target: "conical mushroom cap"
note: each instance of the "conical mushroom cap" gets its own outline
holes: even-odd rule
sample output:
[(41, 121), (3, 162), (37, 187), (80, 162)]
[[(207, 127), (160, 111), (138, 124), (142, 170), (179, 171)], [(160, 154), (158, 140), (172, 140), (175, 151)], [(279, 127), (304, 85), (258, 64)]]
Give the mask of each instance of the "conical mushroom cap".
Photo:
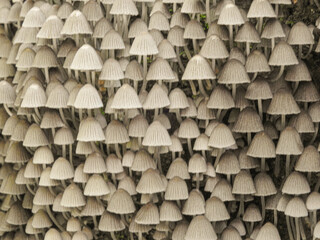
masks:
[(30, 108), (41, 107), (45, 106), (47, 99), (44, 89), (38, 84), (34, 83), (30, 85), (27, 90), (21, 104), (21, 107), (26, 108)]
[(298, 195), (305, 194), (310, 192), (310, 187), (307, 180), (305, 176), (298, 172), (292, 172), (287, 178), (283, 186), (282, 191), (284, 193), (292, 195)]
[(220, 25), (240, 25), (244, 24), (244, 21), (242, 16), (237, 6), (233, 3), (227, 3), (222, 9), (222, 10), (219, 16), (218, 23)]
[(106, 140), (105, 140), (107, 144), (114, 144), (121, 143), (125, 143), (130, 141), (127, 131), (127, 130), (123, 124), (119, 121), (115, 120), (112, 120), (106, 128), (105, 131)]
[(36, 53), (32, 66), (38, 68), (44, 68), (55, 67), (59, 66), (59, 64), (55, 53), (50, 47), (46, 46), (42, 46)]
[(141, 207), (139, 211), (137, 213), (135, 218), (135, 222), (139, 224), (148, 225), (152, 225), (159, 224), (160, 222), (159, 217), (160, 219), (158, 207), (154, 204), (150, 202)]
[(99, 80), (103, 80), (114, 81), (123, 79), (125, 77), (121, 68), (121, 66), (119, 62), (113, 58), (108, 58), (103, 65), (101, 73), (99, 76)]
[(109, 202), (107, 209), (107, 211), (118, 214), (129, 214), (135, 212), (135, 206), (131, 197), (127, 191), (122, 189), (119, 189), (115, 192), (114, 192)]
[(222, 174), (229, 175), (233, 175), (239, 173), (240, 169), (240, 167), (238, 159), (236, 155), (231, 151), (227, 151), (223, 153), (220, 158), (218, 164), (216, 168), (216, 172)]
[(309, 211), (311, 211), (318, 210), (320, 207), (319, 205), (320, 195), (318, 192), (311, 192), (308, 196), (306, 200), (306, 206)]
[(273, 141), (272, 140), (269, 136), (269, 135), (264, 132), (259, 132), (261, 133), (256, 134), (251, 143), (247, 152), (247, 155), (252, 157), (261, 158), (275, 158), (276, 156), (275, 146)]
[(270, 72), (271, 70), (268, 64), (268, 62), (264, 54), (257, 50), (253, 50), (255, 51), (251, 52), (247, 59), (245, 67), (248, 73), (265, 72)]
[(305, 147), (297, 162), (296, 161), (295, 169), (296, 171), (303, 172), (319, 172), (320, 170), (320, 157), (319, 153), (316, 148), (312, 145), (308, 145), (310, 146)]
[(231, 146), (235, 144), (235, 141), (230, 129), (224, 124), (222, 123), (220, 124), (219, 124), (212, 130), (209, 141), (208, 145), (211, 147), (218, 148), (226, 148)]
[(309, 71), (308, 68), (305, 63), (301, 60), (299, 60), (299, 64), (291, 66), (288, 69), (285, 78), (286, 81), (294, 82), (307, 81), (311, 81), (312, 79)]
[(83, 86), (82, 86), (78, 93), (74, 102), (74, 107), (80, 109), (94, 109), (103, 107), (103, 104), (99, 94), (97, 90), (91, 84), (87, 84)]
[(78, 133), (77, 138), (78, 141), (87, 142), (92, 141), (103, 141), (105, 138), (105, 136), (100, 124), (99, 123), (96, 119), (92, 117), (85, 118), (87, 119), (82, 120), (80, 124)]
[(64, 207), (78, 207), (85, 206), (86, 203), (82, 191), (76, 184), (72, 183), (65, 189), (63, 195), (62, 194), (61, 205)]
[(191, 191), (189, 196), (183, 206), (182, 213), (184, 215), (194, 216), (204, 214), (205, 212), (205, 200), (202, 194), (199, 190), (195, 189)]
[(111, 213), (110, 213), (107, 211), (105, 211), (102, 215), (99, 222), (98, 229), (101, 231), (106, 232), (110, 232), (121, 231), (125, 229), (125, 225), (124, 224), (118, 215)]
[(287, 41), (290, 45), (297, 45), (314, 44), (314, 39), (312, 34), (306, 25), (302, 22), (296, 22), (292, 27), (289, 33)]
[(102, 67), (102, 61), (100, 57), (92, 46), (88, 44), (85, 44), (80, 47), (75, 55), (71, 64), (70, 69), (76, 70), (80, 70), (85, 71), (85, 70), (92, 71), (101, 71)]
[(119, 0), (113, 2), (112, 7), (110, 11), (110, 14), (117, 15), (138, 15), (138, 11), (135, 4), (133, 0)]
[(134, 39), (130, 49), (130, 55), (140, 55), (138, 56), (154, 55), (158, 54), (158, 50), (157, 45), (151, 34), (149, 32), (145, 32), (143, 33), (142, 33)]
[(247, 89), (245, 97), (246, 98), (250, 100), (256, 100), (263, 99), (261, 100), (267, 99), (271, 99), (273, 96), (269, 85), (267, 81), (259, 78), (254, 81), (250, 83)]
[(125, 45), (121, 36), (118, 32), (112, 29), (106, 33), (102, 40), (100, 49), (107, 50), (121, 49), (125, 49)]
[(289, 91), (285, 89), (279, 89), (274, 95), (270, 104), (268, 108), (267, 113), (273, 115), (283, 115), (296, 114), (300, 113), (300, 109), (296, 102), (295, 101), (290, 91)]
[(188, 63), (186, 68), (182, 77), (182, 80), (198, 80), (211, 79), (215, 79), (216, 77), (213, 71), (208, 62), (205, 58), (200, 55), (194, 55), (196, 56), (192, 57)]
[(262, 172), (255, 176), (254, 181), (255, 186), (256, 190), (255, 196), (268, 196), (276, 194), (277, 190), (270, 176), (264, 172)]
[(247, 16), (249, 18), (261, 18), (265, 17), (270, 18), (276, 18), (276, 15), (272, 7), (270, 2), (267, 0), (255, 0), (251, 3)]
[(281, 240), (281, 238), (278, 231), (277, 227), (275, 227), (272, 223), (268, 222), (267, 223), (263, 225), (260, 229), (256, 238), (256, 240), (269, 240), (267, 239)]
[(106, 195), (110, 193), (110, 190), (107, 184), (104, 180), (102, 176), (98, 174), (93, 174), (88, 180), (84, 189), (84, 195), (87, 196), (102, 196)]
[(250, 83), (250, 80), (247, 73), (245, 68), (241, 63), (241, 62), (235, 59), (231, 59), (225, 64), (218, 78), (218, 83), (223, 84), (235, 84)]
[(243, 109), (240, 113), (236, 122), (232, 130), (235, 132), (247, 133), (250, 132), (258, 132), (263, 131), (263, 126), (260, 118), (257, 112), (252, 108), (248, 107), (248, 108)]
[(233, 194), (242, 194), (246, 195), (247, 194), (252, 194), (256, 193), (256, 191), (253, 180), (250, 173), (249, 172), (245, 170), (241, 170), (235, 177), (233, 186), (232, 191)]
[(208, 108), (219, 109), (228, 109), (233, 108), (235, 107), (235, 103), (233, 98), (230, 92), (225, 86), (221, 85), (217, 85), (212, 92), (208, 101), (207, 106)]
[(148, 72), (146, 76), (146, 80), (148, 81), (153, 80), (161, 80), (170, 81), (175, 79), (175, 76), (167, 60), (163, 59), (164, 58), (157, 57), (151, 64), (148, 70)]
[(153, 109), (162, 108), (170, 105), (170, 101), (168, 96), (167, 94), (159, 84), (154, 84), (152, 88), (148, 94), (143, 104), (143, 108), (146, 109)]
[(45, 22), (46, 18), (45, 14), (39, 9), (41, 8), (36, 7), (32, 7), (27, 13), (25, 16), (22, 26), (25, 27), (32, 28), (36, 28), (34, 27), (40, 28), (43, 24)]
[(151, 194), (165, 191), (165, 187), (161, 178), (159, 174), (156, 170), (152, 169), (148, 169), (143, 173), (141, 178), (136, 188), (136, 191), (142, 194)]
[(187, 240), (195, 240), (193, 239), (202, 240), (216, 240), (217, 238), (217, 236), (213, 228), (208, 219), (204, 216), (202, 216), (201, 215), (193, 218), (189, 226), (184, 239)]
[(61, 34), (64, 35), (86, 34), (92, 34), (92, 30), (86, 18), (81, 11), (77, 10), (74, 10), (69, 16), (66, 20), (62, 29), (61, 30)]
[(301, 198), (296, 196), (297, 197), (292, 198), (288, 203), (285, 210), (285, 215), (287, 216), (300, 218), (298, 217), (306, 217), (308, 216), (308, 212), (306, 206), (304, 202)]
[(147, 146), (155, 146), (153, 147), (162, 146), (170, 146), (172, 143), (171, 139), (167, 131), (163, 125), (158, 121), (154, 121), (148, 128), (142, 143), (142, 145)]
[(287, 127), (281, 132), (279, 140), (276, 149), (276, 154), (281, 155), (299, 155), (302, 153), (303, 149), (303, 145), (301, 141), (299, 133), (293, 128), (291, 127)]
[(295, 54), (292, 48), (288, 43), (284, 41), (280, 41), (274, 48), (269, 59), (269, 65), (274, 66), (281, 66), (294, 65), (299, 63)]
[(253, 25), (248, 21), (241, 26), (241, 27), (235, 37), (235, 42), (245, 42), (256, 43), (260, 43), (261, 41), (259, 34)]
[[(182, 13), (201, 13), (205, 12), (205, 7), (202, 1), (198, 0), (186, 0), (181, 2), (183, 2), (183, 4), (181, 10)], [(176, 1), (178, 0), (173, 0)]]
[(229, 57), (229, 54), (224, 43), (223, 42), (218, 35), (212, 35), (208, 37), (207, 37), (201, 49), (200, 53), (203, 57), (211, 59), (224, 59)]
[(42, 26), (37, 35), (37, 38), (48, 39), (57, 39), (61, 38), (61, 30), (63, 27), (63, 23), (58, 17), (53, 15), (53, 16), (48, 17)]
[(9, 82), (5, 81), (0, 81), (0, 103), (5, 104), (13, 104), (15, 101), (16, 96), (14, 88), (13, 88)]
[(264, 27), (263, 32), (262, 30), (261, 38), (269, 39), (274, 38), (284, 38), (285, 36), (285, 34), (281, 24), (279, 20), (277, 19), (269, 19)]
[(230, 216), (227, 210), (225, 205), (219, 198), (215, 197), (212, 197), (206, 201), (206, 205), (205, 208), (206, 212), (205, 215), (211, 223), (212, 222), (229, 220), (230, 218)]

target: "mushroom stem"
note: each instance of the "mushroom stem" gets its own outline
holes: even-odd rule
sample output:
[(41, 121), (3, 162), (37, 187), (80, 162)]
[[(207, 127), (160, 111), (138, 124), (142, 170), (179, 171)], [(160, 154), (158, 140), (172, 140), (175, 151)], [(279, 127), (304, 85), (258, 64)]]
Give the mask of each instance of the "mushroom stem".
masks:
[(253, 75), (252, 79), (251, 77), (251, 82), (253, 82), (256, 78), (258, 74), (258, 72), (255, 72)]
[(259, 35), (261, 35), (263, 23), (263, 17), (259, 17), (258, 24), (258, 29)]
[(5, 110), (9, 116), (12, 116), (13, 114), (9, 108), (7, 104), (3, 104), (3, 105), (5, 109)]
[(196, 189), (199, 189), (200, 185), (200, 181), (198, 180), (200, 180), (199, 173), (196, 173)]
[(72, 144), (69, 144), (69, 160), (72, 167), (74, 166), (73, 163), (73, 157), (72, 148)]
[(230, 51), (233, 47), (233, 26), (232, 25), (228, 25), (229, 35), (229, 41)]
[(273, 79), (272, 78), (271, 82), (274, 82), (278, 80), (278, 78), (279, 80), (282, 75), (284, 71), (285, 66), (283, 65), (281, 65), (280, 68), (278, 75)]
[(119, 147), (118, 143), (115, 144), (115, 149), (117, 157), (121, 159), (122, 158)]
[(262, 218), (261, 222), (264, 222), (265, 218), (265, 197), (263, 196), (261, 196), (261, 200), (262, 214)]
[(49, 205), (46, 205), (46, 211), (48, 214), (48, 215), (54, 224), (58, 227), (60, 231), (65, 231), (65, 229), (61, 226), (52, 213)]
[(313, 210), (311, 213), (312, 217), (311, 222), (311, 233), (313, 236), (314, 229), (317, 222), (317, 214), (316, 210)]
[(147, 8), (145, 2), (142, 2), (142, 15), (141, 16), (142, 20), (146, 22), (147, 24)]
[(66, 158), (66, 145), (62, 145), (62, 157), (65, 158)]
[(259, 115), (261, 119), (262, 122), (263, 120), (263, 112), (262, 99), (258, 99), (258, 109)]
[(110, 232), (110, 233), (112, 240), (117, 240), (116, 236), (115, 236), (114, 232)]
[(303, 240), (306, 240), (306, 237), (303, 224), (302, 225), (302, 220), (300, 217), (299, 222), (300, 229), (301, 237)]
[(290, 220), (288, 215), (286, 215), (286, 221), (287, 227), (289, 238), (290, 240), (294, 240), (290, 224)]
[(250, 42), (246, 42), (246, 55), (249, 56), (250, 52)]
[(215, 169), (216, 168), (218, 164), (223, 151), (224, 150), (220, 148), (219, 147), (218, 152), (214, 165)]
[(298, 46), (298, 58), (301, 59), (302, 57), (302, 46), (300, 43)]
[(274, 223), (274, 225), (277, 226), (278, 220), (278, 216), (277, 211), (275, 208), (273, 211)]
[(205, 98), (208, 98), (208, 96), (203, 86), (202, 81), (203, 80), (198, 80), (198, 83), (200, 91)]
[(209, 27), (211, 23), (210, 5), (210, 0), (206, 0), (206, 21), (208, 25)]
[(143, 80), (143, 84), (141, 90), (141, 91), (145, 91), (147, 86), (146, 76), (147, 74), (147, 55), (143, 55), (143, 75), (144, 79)]
[(251, 144), (252, 136), (251, 132), (248, 132), (247, 135), (247, 142), (249, 146)]
[(299, 218), (297, 217), (295, 217), (295, 221), (296, 233), (296, 239), (299, 240), (300, 240), (300, 229), (299, 224), (300, 226), (299, 222)]
[(275, 46), (275, 38), (271, 38), (271, 50), (273, 50)]
[(282, 131), (285, 127), (286, 121), (286, 117), (283, 113), (283, 115), (281, 115), (281, 129)]
[(195, 55), (199, 52), (198, 47), (197, 40), (196, 39), (192, 39), (192, 42), (194, 51), (194, 55)]
[(189, 50), (186, 44), (184, 47), (184, 50), (189, 61), (191, 58), (192, 58)]
[(190, 138), (187, 138), (188, 151), (189, 151), (191, 157), (193, 154), (192, 146), (191, 139)]
[(62, 108), (59, 108), (59, 113), (62, 120), (66, 126), (69, 126), (69, 124), (68, 124), (66, 119)]
[(302, 59), (305, 59), (309, 56), (313, 49), (313, 44), (310, 44), (309, 49), (306, 55), (302, 55), (302, 57), (301, 55)]
[(44, 68), (46, 83), (48, 84), (50, 80), (49, 77), (49, 68), (47, 67)]
[(286, 155), (286, 176), (287, 178), (290, 172), (290, 155)]
[(232, 84), (232, 96), (235, 101), (236, 99), (236, 84)]

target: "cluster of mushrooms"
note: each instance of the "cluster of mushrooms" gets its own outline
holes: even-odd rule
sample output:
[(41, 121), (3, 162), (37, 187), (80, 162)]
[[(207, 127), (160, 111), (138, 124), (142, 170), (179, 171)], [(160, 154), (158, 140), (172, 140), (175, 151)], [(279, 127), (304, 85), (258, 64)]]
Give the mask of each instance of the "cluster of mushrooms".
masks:
[(317, 216), (320, 205), (320, 162), (318, 133), (320, 120), (320, 97), (304, 59), (320, 50), (320, 44), (315, 44), (313, 30), (317, 27), (299, 22), (290, 27), (280, 20), (290, 0), (252, 0), (237, 5), (231, 0), (123, 0), (11, 0), (0, 0), (0, 11), (0, 234), (2, 240), (90, 240), (94, 239), (217, 240), (293, 240), (320, 239), (320, 223)]

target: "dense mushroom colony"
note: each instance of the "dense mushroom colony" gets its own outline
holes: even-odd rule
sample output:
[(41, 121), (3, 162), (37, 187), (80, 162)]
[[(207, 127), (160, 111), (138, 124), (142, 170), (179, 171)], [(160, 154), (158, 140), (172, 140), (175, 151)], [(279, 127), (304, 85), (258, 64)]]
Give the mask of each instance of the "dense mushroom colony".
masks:
[(290, 0), (255, 0), (236, 3), (231, 0), (107, 0), (0, 0), (0, 7), (0, 222), (0, 234), (2, 240), (81, 240), (104, 239), (241, 240), (291, 240), (320, 239), (320, 223), (317, 216), (320, 205), (320, 158), (319, 151), (320, 95), (304, 59), (320, 49), (313, 34), (315, 27), (298, 22), (289, 27), (280, 19)]

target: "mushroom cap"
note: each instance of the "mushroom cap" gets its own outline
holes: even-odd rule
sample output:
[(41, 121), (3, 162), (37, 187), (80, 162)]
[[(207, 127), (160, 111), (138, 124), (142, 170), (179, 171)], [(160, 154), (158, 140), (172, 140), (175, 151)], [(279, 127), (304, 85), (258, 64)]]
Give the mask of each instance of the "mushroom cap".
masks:
[(299, 102), (315, 102), (320, 100), (320, 96), (318, 91), (314, 84), (310, 81), (311, 82), (301, 82), (294, 96), (295, 100)]
[(218, 23), (220, 25), (240, 25), (244, 24), (244, 20), (238, 8), (234, 3), (228, 2), (222, 9), (222, 10), (219, 16)]
[(172, 161), (167, 172), (166, 178), (170, 180), (171, 179), (176, 176), (181, 178), (182, 179), (190, 179), (190, 176), (188, 170), (188, 166), (186, 162), (186, 161), (181, 158), (176, 158), (176, 159)]
[(131, 46), (130, 51), (130, 55), (137, 55), (142, 56), (151, 55), (155, 55), (159, 53), (158, 50), (157, 45), (154, 39), (150, 33), (148, 32), (144, 32), (135, 38)]
[(190, 139), (197, 138), (200, 134), (200, 132), (196, 122), (192, 119), (191, 118), (187, 118), (181, 122), (179, 129), (178, 137), (181, 138), (185, 138)]
[(103, 17), (102, 17), (96, 24), (94, 28), (93, 34), (92, 36), (93, 38), (97, 38), (102, 39), (106, 34), (108, 32), (112, 29), (113, 29), (113, 27), (109, 20), (107, 18)]
[(299, 60), (299, 62), (297, 65), (289, 66), (285, 78), (286, 81), (294, 82), (307, 81), (311, 81), (312, 79), (309, 71), (308, 68), (305, 63), (301, 60)]
[[(150, 15), (150, 17), (148, 29), (151, 30), (155, 29), (161, 31), (169, 31), (170, 29), (170, 25), (168, 19), (165, 15), (165, 14), (159, 11), (157, 11)], [(158, 3), (158, 2), (159, 1), (155, 2)]]
[(191, 190), (189, 197), (184, 204), (182, 210), (182, 214), (185, 215), (191, 216), (200, 215), (205, 213), (205, 200), (202, 194), (199, 190), (195, 189)]
[(204, 216), (200, 215), (193, 218), (189, 226), (184, 239), (187, 240), (192, 240), (196, 239), (201, 240), (216, 240), (217, 238), (217, 236), (211, 224), (208, 219)]
[(118, 61), (113, 58), (108, 58), (103, 65), (102, 70), (99, 76), (99, 80), (111, 81), (115, 81), (123, 79), (125, 77), (120, 65), (119, 61)]
[(99, 230), (105, 232), (110, 232), (121, 231), (125, 229), (125, 225), (122, 221), (118, 215), (111, 213), (105, 210), (100, 219), (98, 227)]
[(78, 10), (74, 10), (68, 17), (65, 22), (63, 27), (61, 30), (61, 34), (63, 35), (67, 35), (86, 34), (92, 34), (92, 30), (86, 18), (82, 12)]
[(258, 132), (263, 131), (263, 126), (260, 117), (256, 111), (252, 108), (250, 107), (246, 107), (248, 108), (245, 108), (241, 111), (235, 124), (232, 130), (232, 131), (237, 132), (243, 133), (254, 132)]
[(0, 82), (0, 103), (5, 104), (13, 104), (15, 101), (16, 95), (15, 91), (13, 87), (9, 82), (3, 80), (1, 81)]
[[(235, 201), (235, 198), (232, 192), (232, 187), (230, 183), (225, 179), (221, 178), (215, 185), (212, 191), (211, 196), (212, 198), (213, 196), (217, 197), (223, 201), (223, 202), (228, 201)], [(253, 180), (252, 182), (252, 187), (253, 185)], [(251, 184), (250, 185), (251, 187)]]
[(241, 27), (237, 33), (234, 40), (236, 42), (241, 42), (256, 43), (260, 43), (261, 41), (259, 34), (253, 25), (253, 24), (248, 21), (247, 20)]
[(271, 70), (268, 64), (268, 62), (264, 54), (257, 50), (253, 50), (249, 55), (247, 59), (245, 67), (248, 73), (266, 72), (270, 72)]
[(192, 13), (204, 13), (205, 11), (205, 7), (202, 1), (198, 0), (186, 0), (182, 1), (178, 0), (170, 0), (176, 2), (183, 3), (182, 5), (181, 12), (184, 13), (188, 14)]
[(242, 239), (239, 232), (235, 227), (230, 225), (231, 226), (226, 227), (222, 232), (221, 236), (221, 240), (233, 239), (238, 240)]
[(223, 84), (235, 84), (250, 83), (250, 80), (245, 68), (241, 62), (235, 59), (232, 59), (227, 61), (227, 62), (224, 66), (218, 78), (218, 83)]
[(101, 71), (102, 67), (102, 61), (100, 57), (96, 51), (92, 46), (88, 44), (83, 44), (77, 51), (70, 66), (70, 69), (76, 70), (87, 71)]
[(157, 57), (151, 64), (148, 70), (148, 72), (146, 76), (146, 80), (148, 81), (153, 80), (158, 80), (171, 81), (175, 79), (175, 76), (173, 71), (172, 70), (171, 66), (170, 66), (168, 61), (160, 57)]
[(276, 151), (274, 142), (272, 140), (267, 133), (263, 131), (257, 134), (256, 134), (251, 143), (247, 152), (247, 155), (252, 157), (261, 158), (275, 158), (276, 156)]
[(303, 172), (319, 172), (320, 170), (320, 155), (316, 148), (312, 145), (308, 145), (310, 146), (305, 147), (297, 162), (296, 161), (295, 169), (296, 171)]
[(253, 180), (251, 175), (248, 171), (244, 170), (241, 170), (235, 177), (233, 186), (232, 191), (233, 194), (240, 194), (244, 195), (257, 193), (256, 192), (256, 191)]
[(99, 3), (95, 1), (89, 1), (83, 6), (82, 11), (83, 15), (84, 14), (88, 21), (96, 22), (101, 19), (104, 15), (101, 7)]
[(219, 36), (214, 34), (210, 35), (210, 37), (208, 33), (208, 36), (204, 42), (202, 48), (201, 46), (200, 54), (204, 57), (210, 59), (224, 59), (229, 57), (229, 54), (227, 49), (225, 45)]
[(136, 208), (131, 197), (127, 191), (122, 189), (119, 189), (115, 192), (114, 192), (108, 204), (107, 211), (118, 214), (129, 214), (134, 212)]
[(231, 146), (235, 144), (235, 140), (230, 129), (224, 124), (222, 123), (220, 123), (212, 130), (209, 141), (208, 145), (211, 147), (218, 148), (226, 148)]
[(169, 180), (165, 193), (165, 197), (164, 195), (165, 200), (184, 200), (188, 199), (189, 196), (188, 189), (187, 185), (185, 181), (179, 177), (173, 177), (173, 178)]
[(290, 91), (282, 88), (277, 91), (274, 95), (270, 104), (268, 108), (267, 113), (273, 115), (283, 115), (296, 114), (300, 113), (300, 109), (296, 102), (295, 101)]
[(276, 154), (281, 155), (299, 155), (302, 153), (303, 149), (303, 145), (298, 132), (294, 128), (290, 127), (287, 127), (281, 132), (280, 136), (276, 149)]
[(308, 216), (308, 212), (306, 206), (304, 202), (301, 198), (296, 196), (297, 197), (292, 198), (288, 203), (285, 210), (285, 215), (288, 216), (297, 218), (301, 217), (305, 217)]
[(274, 66), (280, 66), (295, 65), (299, 63), (295, 54), (292, 48), (288, 43), (284, 41), (280, 41), (274, 48), (269, 59), (269, 65)]
[(46, 18), (45, 14), (39, 8), (35, 6), (30, 9), (25, 16), (22, 26), (22, 27), (35, 28), (35, 27), (40, 28), (43, 24), (45, 22)]
[(92, 117), (88, 117), (80, 122), (79, 130), (77, 136), (77, 140), (79, 141), (86, 142), (101, 141), (105, 139), (105, 136), (102, 129), (100, 124), (99, 123), (96, 119)]
[(158, 207), (154, 204), (150, 202), (141, 207), (137, 213), (135, 218), (135, 222), (139, 224), (148, 225), (153, 225), (161, 223), (160, 222), (159, 218), (160, 219)]
[[(103, 107), (103, 104), (98, 91), (97, 91), (95, 87), (94, 88), (91, 84), (87, 84), (83, 86), (82, 86), (78, 92), (78, 93), (76, 96), (74, 103), (74, 107), (80, 109), (95, 109)], [(72, 95), (71, 93), (70, 96)]]
[(152, 88), (148, 94), (147, 97), (143, 103), (143, 108), (146, 109), (153, 109), (162, 108), (170, 105), (170, 101), (167, 93), (158, 83), (154, 84)]
[(287, 41), (290, 45), (297, 45), (314, 44), (314, 39), (312, 34), (307, 26), (302, 22), (296, 22), (292, 27), (289, 33)]
[(243, 221), (246, 222), (260, 222), (262, 220), (262, 216), (260, 210), (256, 205), (252, 203), (246, 209), (243, 216)]
[(262, 30), (261, 38), (267, 39), (276, 38), (284, 38), (285, 36), (285, 34), (282, 26), (279, 20), (274, 18), (270, 19), (269, 19), (264, 27), (263, 32)]
[(256, 240), (266, 240), (268, 239), (281, 240), (281, 238), (278, 231), (277, 227), (275, 227), (272, 223), (268, 222), (267, 223), (263, 225), (260, 229), (256, 238)]
[(115, 15), (132, 15), (134, 16), (138, 15), (138, 9), (137, 9), (135, 4), (133, 0), (117, 0), (119, 1), (114, 1), (111, 8), (110, 13), (110, 14)]
[(269, 85), (267, 81), (263, 79), (259, 78), (249, 84), (249, 85), (246, 92), (245, 97), (246, 98), (250, 100), (259, 100), (272, 99), (273, 96)]
[(211, 197), (206, 201), (205, 208), (205, 215), (210, 222), (223, 221), (229, 220), (230, 218), (230, 216), (225, 205), (219, 198), (215, 197)]
[(306, 206), (309, 211), (314, 211), (319, 209), (320, 208), (319, 201), (320, 194), (317, 192), (311, 192), (308, 196), (306, 200)]
[(276, 194), (277, 190), (270, 176), (264, 172), (260, 172), (262, 173), (257, 174), (254, 179), (254, 182), (256, 190), (255, 196), (268, 196)]
[(233, 151), (227, 151), (223, 153), (220, 158), (218, 164), (216, 168), (216, 172), (220, 174), (231, 175), (238, 174), (240, 170), (240, 167), (238, 159), (236, 155)]
[(163, 202), (160, 207), (160, 220), (161, 222), (166, 221), (173, 222), (177, 222), (181, 220), (182, 220), (182, 215), (179, 208), (178, 207), (174, 202), (168, 201), (163, 201)]
[(261, 18), (265, 17), (270, 18), (276, 18), (276, 15), (272, 7), (270, 2), (267, 0), (255, 0), (251, 3), (247, 16), (249, 18)]
[(142, 106), (139, 99), (137, 94), (133, 88), (128, 84), (124, 84), (118, 89), (115, 95), (111, 105), (111, 108), (118, 109), (129, 109), (142, 108)]
[(64, 207), (79, 207), (84, 206), (86, 205), (85, 198), (84, 198), (82, 190), (74, 183), (72, 183), (64, 190), (61, 201), (61, 205)]
[(197, 20), (193, 19), (189, 21), (186, 26), (185, 29), (183, 37), (185, 39), (205, 39), (206, 37), (205, 33), (201, 25)]
[(143, 173), (141, 178), (138, 184), (137, 185), (136, 190), (138, 193), (145, 194), (151, 194), (165, 191), (165, 187), (162, 180), (160, 175), (156, 170), (152, 169), (149, 169), (144, 172)]
[(228, 109), (233, 108), (235, 107), (235, 103), (233, 98), (229, 90), (223, 85), (217, 85), (213, 90), (208, 101), (207, 106), (210, 110), (211, 108), (216, 109)]
[(57, 39), (61, 38), (61, 30), (63, 27), (63, 23), (61, 19), (56, 16), (53, 15), (53, 16), (48, 17), (37, 34), (37, 38), (48, 39)]
[(100, 48), (104, 50), (125, 49), (125, 45), (123, 40), (121, 36), (118, 32), (113, 29), (112, 29), (106, 33), (102, 40)]
[(148, 128), (146, 132), (145, 136), (143, 140), (142, 145), (147, 146), (155, 146), (153, 147), (162, 146), (168, 146), (172, 145), (172, 142), (170, 137), (167, 131), (163, 125), (158, 121), (154, 121)]
[(60, 158), (56, 159), (52, 166), (52, 168), (50, 174), (50, 178), (54, 180), (61, 180), (72, 179), (74, 176), (74, 172), (73, 168), (68, 160), (62, 157), (58, 157)]
[(310, 187), (307, 180), (304, 175), (300, 174), (302, 173), (296, 172), (294, 171), (289, 175), (284, 183), (282, 190), (282, 192), (287, 194), (296, 195), (306, 194), (310, 192)]
[(213, 71), (208, 62), (205, 58), (200, 55), (194, 55), (189, 61), (182, 77), (182, 80), (198, 80), (211, 79), (215, 79), (216, 77)]

